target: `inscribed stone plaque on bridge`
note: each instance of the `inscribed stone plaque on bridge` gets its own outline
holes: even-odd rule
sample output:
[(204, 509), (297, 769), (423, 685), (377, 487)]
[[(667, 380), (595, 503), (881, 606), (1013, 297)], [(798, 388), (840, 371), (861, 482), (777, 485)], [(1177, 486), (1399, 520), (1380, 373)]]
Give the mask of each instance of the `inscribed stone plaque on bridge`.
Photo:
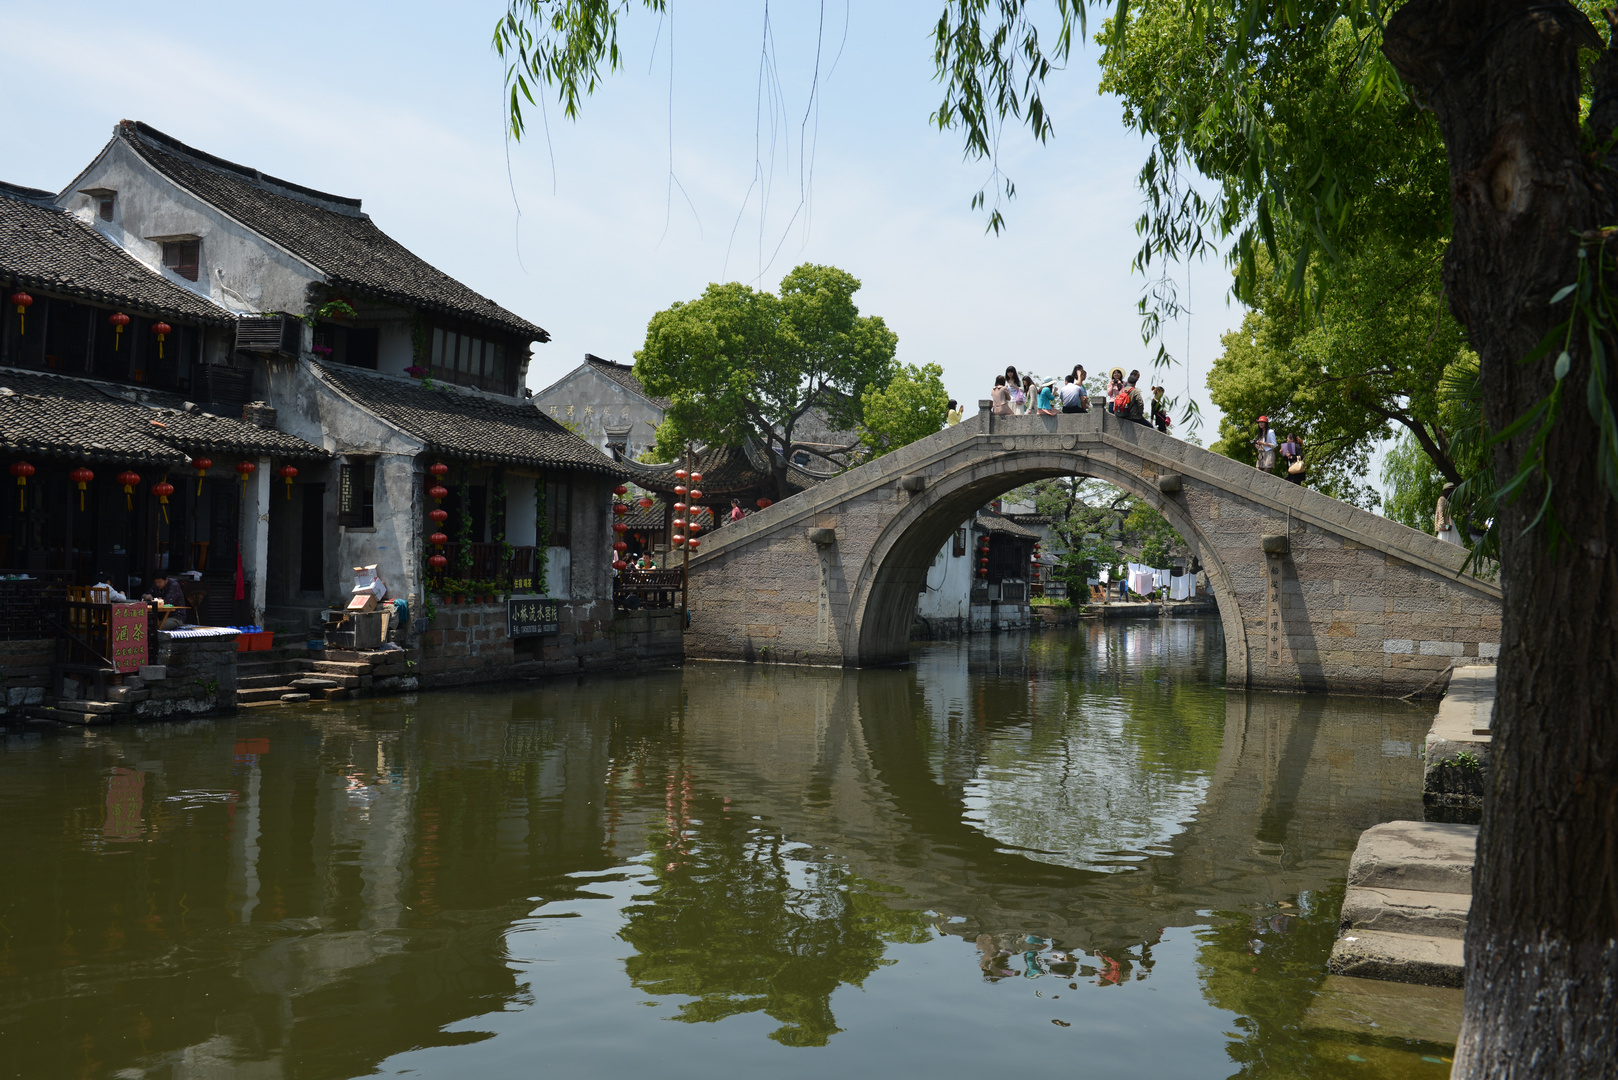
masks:
[(1270, 556), (1266, 559), (1268, 566), (1268, 609), (1267, 613), (1268, 659), (1279, 664), (1282, 658), (1280, 602), (1281, 584), (1281, 559), (1277, 556)]

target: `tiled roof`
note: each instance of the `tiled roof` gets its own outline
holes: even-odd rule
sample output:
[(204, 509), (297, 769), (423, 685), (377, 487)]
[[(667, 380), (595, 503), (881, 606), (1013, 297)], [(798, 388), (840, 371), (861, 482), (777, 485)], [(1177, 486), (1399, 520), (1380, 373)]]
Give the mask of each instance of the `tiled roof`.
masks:
[(981, 511), (976, 517), (976, 527), (984, 532), (1008, 535), (1021, 538), (1039, 540), (1040, 534), (1000, 515)]
[(310, 364), (321, 379), (365, 410), (424, 442), (428, 451), (481, 461), (535, 466), (573, 468), (621, 477), (628, 473), (606, 455), (530, 405), (507, 402), (442, 385), (427, 386), (415, 380), (338, 365)]
[(628, 390), (645, 398), (660, 409), (666, 410), (670, 404), (668, 399), (651, 395), (633, 372), (632, 366), (611, 361), (587, 353), (585, 357), (586, 364), (604, 377)]
[(50, 194), (8, 184), (0, 184), (0, 285), (43, 290), (122, 308), (129, 312), (184, 322), (229, 325), (235, 320), (230, 313), (194, 293), (163, 278), (72, 215), (53, 206)]
[(323, 271), (334, 288), (348, 289), (416, 307), (472, 319), (541, 342), (549, 340), (549, 334), (430, 265), (381, 231), (360, 208), (360, 200), (326, 194), (269, 176), (190, 147), (140, 122), (122, 121), (117, 135), (151, 166), (192, 194)]
[(235, 453), (301, 459), (329, 457), (325, 450), (283, 432), (231, 418), (185, 411), (185, 402), (177, 395), (13, 368), (0, 368), (0, 451), (100, 461), (182, 464), (196, 453)]
[[(700, 487), (709, 501), (714, 497), (773, 488), (774, 479), (753, 460), (754, 456), (740, 447), (706, 448), (699, 453), (697, 471), (704, 475)], [(636, 462), (622, 462), (633, 480), (649, 490), (670, 495), (679, 481), (674, 475), (677, 464), (652, 465)], [(788, 485), (796, 491), (801, 491), (825, 479), (805, 472), (795, 466), (789, 466), (787, 475)], [(756, 456), (762, 459), (762, 451)]]

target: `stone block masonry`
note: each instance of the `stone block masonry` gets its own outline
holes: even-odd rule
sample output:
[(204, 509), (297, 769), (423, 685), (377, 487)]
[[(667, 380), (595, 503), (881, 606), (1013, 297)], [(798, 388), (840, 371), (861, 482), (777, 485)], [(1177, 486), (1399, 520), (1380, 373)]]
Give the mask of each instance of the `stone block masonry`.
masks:
[(562, 603), (559, 633), (514, 641), (508, 637), (507, 605), (503, 604), (440, 606), (419, 639), (418, 659), (412, 673), (420, 688), (428, 688), (596, 671), (627, 671), (682, 660), (685, 648), (676, 609), (617, 611), (608, 603)]
[(993, 417), (985, 413), (833, 478), (712, 535), (691, 563), (691, 623), (685, 648), (691, 657), (835, 665), (884, 664), (906, 660), (919, 590), (937, 550), (961, 522), (1006, 490), (1043, 478), (1072, 475), (1098, 478), (1133, 494), (1162, 513), (1204, 565), (1225, 631), (1228, 685), (1266, 689), (1401, 696), (1434, 691), (1449, 668), (1498, 654), (1500, 591), (1494, 583), (1461, 573), (1468, 552), (1411, 529), (1146, 428), (1093, 412), (1058, 416)]

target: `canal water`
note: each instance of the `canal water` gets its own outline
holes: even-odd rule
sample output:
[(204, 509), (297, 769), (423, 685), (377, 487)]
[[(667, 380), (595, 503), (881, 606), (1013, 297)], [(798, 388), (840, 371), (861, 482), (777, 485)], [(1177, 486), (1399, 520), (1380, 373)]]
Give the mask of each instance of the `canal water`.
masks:
[(1419, 747), (1431, 710), (1377, 701), (1226, 692), (1218, 620), (1151, 620), (918, 646), (908, 669), (850, 671), (702, 664), (645, 674), (253, 712), (235, 718), (39, 734), (10, 729), (0, 772), (0, 1075), (23, 1077), (265, 1078), (428, 1077), (1129, 1075), (1159, 1077), (1444, 1077), (1450, 1047), (1342, 1034), (1313, 1020), (1354, 842), (1372, 823), (1421, 816)]

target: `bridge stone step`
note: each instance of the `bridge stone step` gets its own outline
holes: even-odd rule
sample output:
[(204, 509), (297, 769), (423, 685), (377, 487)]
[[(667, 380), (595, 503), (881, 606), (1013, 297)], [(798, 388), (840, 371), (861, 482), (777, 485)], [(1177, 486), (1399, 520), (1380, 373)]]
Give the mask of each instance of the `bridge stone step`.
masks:
[(1464, 894), (1470, 896), (1472, 889), (1472, 869), (1475, 859), (1477, 826), (1413, 821), (1394, 821), (1377, 825), (1363, 833), (1349, 866), (1348, 883), (1350, 887)]
[(1341, 913), (1342, 924), (1348, 929), (1423, 935), (1439, 938), (1462, 938), (1472, 899), (1469, 894), (1370, 888), (1348, 888)]
[(1334, 945), (1328, 964), (1329, 971), (1335, 974), (1448, 987), (1462, 987), (1464, 973), (1464, 954), (1462, 940), (1454, 938), (1439, 938), (1409, 934), (1354, 930), (1343, 934)]

